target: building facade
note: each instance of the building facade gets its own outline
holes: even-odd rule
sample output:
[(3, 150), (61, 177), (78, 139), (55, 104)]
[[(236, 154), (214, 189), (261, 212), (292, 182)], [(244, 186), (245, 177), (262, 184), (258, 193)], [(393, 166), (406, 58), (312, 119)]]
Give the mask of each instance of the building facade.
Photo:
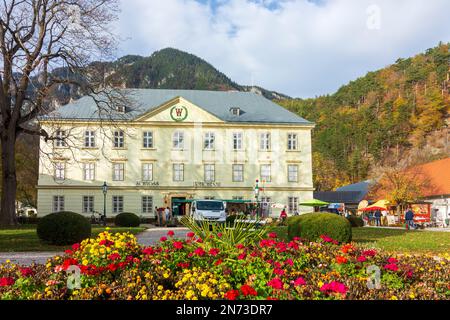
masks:
[[(42, 127), (53, 139), (41, 141), (40, 170), (38, 185), (38, 216), (61, 211), (72, 211), (90, 216), (95, 211), (102, 213), (105, 206), (108, 217), (124, 212), (132, 212), (144, 217), (155, 217), (154, 207), (174, 207), (175, 202), (192, 199), (255, 200), (255, 187), (257, 179), (259, 188), (258, 200), (269, 203), (284, 204), (290, 212), (302, 209), (297, 205), (300, 201), (312, 198), (311, 131), (314, 125), (261, 96), (252, 93), (176, 90), (135, 89), (126, 91), (128, 103), (103, 116), (98, 102), (89, 97), (84, 97), (70, 104), (63, 106), (49, 116), (39, 119)], [(106, 197), (101, 189), (105, 181), (108, 186)]]

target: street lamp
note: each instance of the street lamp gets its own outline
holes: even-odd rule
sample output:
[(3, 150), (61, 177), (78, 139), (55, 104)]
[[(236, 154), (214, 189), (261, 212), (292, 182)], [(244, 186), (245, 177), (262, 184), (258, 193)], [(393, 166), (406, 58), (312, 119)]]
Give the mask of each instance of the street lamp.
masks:
[(259, 181), (257, 178), (256, 183), (254, 190), (256, 202), (256, 212), (258, 218), (259, 211), (258, 213), (259, 209)]
[(106, 226), (106, 197), (108, 189), (108, 185), (107, 185), (106, 181), (105, 181), (102, 187), (102, 189), (104, 197), (104, 201), (103, 216), (103, 225)]

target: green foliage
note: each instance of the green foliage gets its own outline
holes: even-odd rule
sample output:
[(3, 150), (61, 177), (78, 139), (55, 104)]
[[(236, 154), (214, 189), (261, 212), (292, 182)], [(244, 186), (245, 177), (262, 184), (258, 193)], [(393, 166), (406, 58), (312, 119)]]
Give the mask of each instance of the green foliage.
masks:
[(141, 223), (140, 219), (136, 214), (127, 212), (124, 212), (117, 215), (116, 214), (115, 221), (115, 225), (121, 227), (138, 227)]
[(233, 225), (235, 222), (235, 220), (244, 219), (247, 217), (244, 215), (228, 215), (226, 219), (226, 223), (229, 225)]
[[(314, 182), (318, 184), (320, 190), (333, 189), (343, 181), (356, 182), (367, 179), (371, 165), (381, 164), (394, 155), (402, 155), (413, 146), (418, 147), (422, 145), (427, 134), (443, 127), (450, 107), (450, 98), (447, 91), (442, 89), (448, 86), (448, 65), (450, 57), (449, 44), (440, 44), (424, 53), (408, 59), (399, 59), (395, 64), (375, 72), (370, 72), (366, 75), (342, 87), (334, 94), (311, 99), (282, 100), (278, 103), (307, 119), (316, 123), (316, 127), (313, 137), (313, 145), (318, 161), (313, 161)], [(334, 172), (327, 174), (329, 180), (323, 179), (324, 167)]]
[(230, 250), (234, 248), (239, 244), (244, 245), (252, 245), (254, 244), (265, 236), (267, 232), (266, 227), (261, 225), (259, 221), (249, 222), (240, 222), (234, 221), (233, 224), (221, 223), (212, 223), (205, 221), (198, 222), (187, 216), (184, 216), (181, 220), (182, 225), (188, 228), (203, 240), (203, 245), (206, 249), (217, 248), (224, 250)]
[(51, 244), (58, 245), (70, 245), (81, 241), (91, 236), (91, 224), (86, 218), (79, 214), (72, 212), (60, 212), (47, 215), (40, 220), (37, 226), (37, 234), (40, 239)]
[(288, 218), (288, 238), (291, 239), (298, 237), (312, 241), (319, 240), (321, 235), (326, 235), (340, 242), (350, 242), (352, 238), (352, 230), (350, 222), (347, 219), (335, 214), (327, 213), (311, 213)]
[(362, 218), (361, 217), (353, 216), (355, 215), (351, 215), (347, 217), (352, 227), (362, 227), (364, 226), (364, 222)]

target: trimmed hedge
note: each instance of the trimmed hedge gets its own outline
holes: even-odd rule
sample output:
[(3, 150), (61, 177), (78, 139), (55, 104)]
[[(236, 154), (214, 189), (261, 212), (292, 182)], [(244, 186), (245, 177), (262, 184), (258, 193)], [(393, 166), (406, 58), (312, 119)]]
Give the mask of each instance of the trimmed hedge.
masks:
[(351, 215), (347, 217), (352, 227), (363, 227), (364, 225), (364, 223), (363, 218)]
[(302, 215), (288, 218), (288, 237), (291, 241), (295, 237), (299, 237), (307, 240), (314, 241), (319, 240), (321, 235), (326, 235), (340, 242), (346, 243), (351, 241), (352, 237), (352, 228), (350, 222), (345, 218), (335, 214), (329, 213), (310, 213)]
[(91, 224), (89, 220), (82, 215), (72, 212), (57, 212), (45, 216), (39, 220), (37, 227), (37, 234), (40, 239), (51, 244), (58, 245), (70, 245), (81, 241), (91, 236)]
[(127, 212), (126, 212), (118, 214), (115, 218), (115, 225), (121, 227), (139, 227), (141, 220), (136, 214)]

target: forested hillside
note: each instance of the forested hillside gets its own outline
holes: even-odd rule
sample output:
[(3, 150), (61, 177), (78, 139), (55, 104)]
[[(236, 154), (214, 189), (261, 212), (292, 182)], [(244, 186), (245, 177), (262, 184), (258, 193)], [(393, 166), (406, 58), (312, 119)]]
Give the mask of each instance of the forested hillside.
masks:
[[(317, 126), (313, 135), (315, 187), (321, 190), (332, 189), (346, 183), (359, 181), (373, 176), (372, 172), (378, 166), (388, 166), (399, 161), (422, 162), (442, 157), (448, 156), (448, 137), (442, 137), (441, 130), (447, 130), (450, 101), (449, 63), (450, 59), (449, 44), (440, 45), (414, 57), (405, 59), (398, 59), (395, 64), (378, 71), (372, 72), (342, 87), (334, 94), (311, 99), (298, 99), (277, 101), (282, 105), (311, 121), (315, 122)], [(438, 139), (447, 139), (444, 143)]]

